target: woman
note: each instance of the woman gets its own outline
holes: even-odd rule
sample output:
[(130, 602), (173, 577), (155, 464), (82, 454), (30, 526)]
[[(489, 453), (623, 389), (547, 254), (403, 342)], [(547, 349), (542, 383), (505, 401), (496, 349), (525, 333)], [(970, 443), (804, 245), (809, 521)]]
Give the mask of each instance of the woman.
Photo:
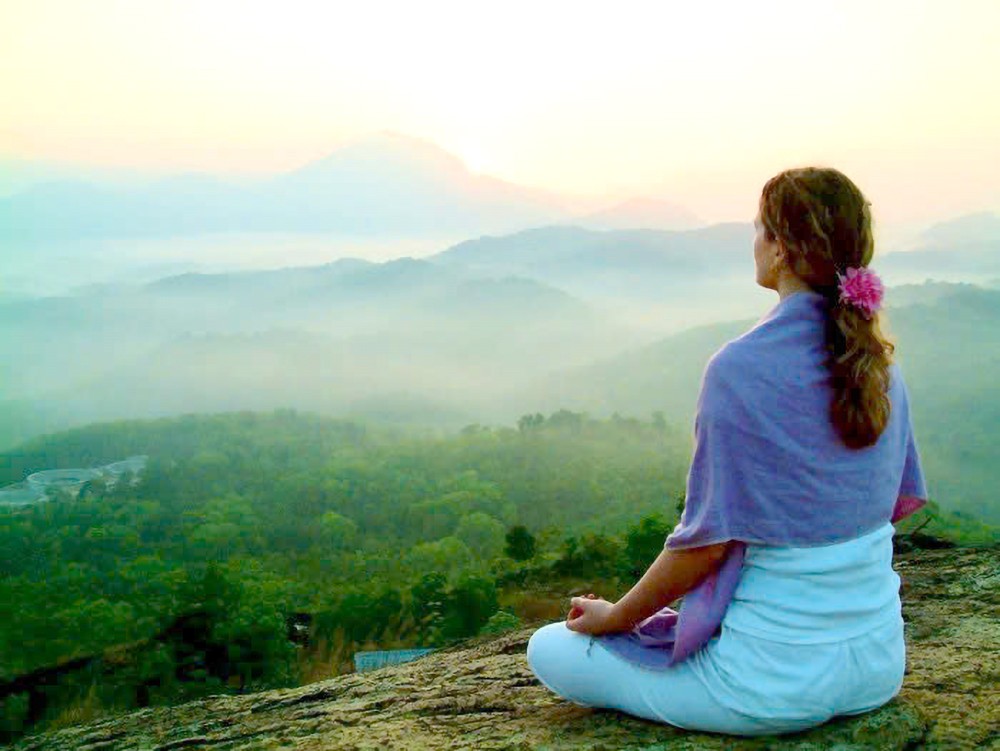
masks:
[[(794, 732), (823, 723), (831, 717), (873, 710), (896, 696), (902, 684), (905, 656), (898, 578), (891, 566), (893, 521), (922, 504), (926, 493), (901, 373), (892, 360), (893, 346), (879, 331), (882, 284), (867, 267), (874, 253), (869, 205), (857, 187), (836, 169), (805, 168), (785, 171), (768, 181), (761, 194), (754, 247), (757, 283), (778, 293), (780, 302), (749, 331), (718, 350), (705, 369), (695, 423), (695, 450), (688, 478), (685, 510), (663, 551), (632, 590), (616, 603), (594, 598), (573, 598), (568, 620), (543, 627), (529, 641), (527, 658), (539, 681), (567, 700), (586, 706), (610, 708), (688, 729), (746, 735)], [(688, 592), (680, 616), (663, 606)]]

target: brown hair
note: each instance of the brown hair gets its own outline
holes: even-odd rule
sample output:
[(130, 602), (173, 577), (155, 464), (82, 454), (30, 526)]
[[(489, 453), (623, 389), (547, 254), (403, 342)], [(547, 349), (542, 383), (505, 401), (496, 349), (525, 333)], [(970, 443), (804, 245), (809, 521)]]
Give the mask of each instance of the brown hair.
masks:
[(863, 267), (870, 263), (874, 249), (870, 205), (856, 185), (838, 170), (827, 168), (801, 168), (787, 170), (770, 179), (764, 186), (760, 201), (760, 216), (768, 241), (777, 241), (787, 249), (789, 267), (793, 272), (826, 298), (828, 313), (826, 331), (827, 362), (834, 394), (830, 408), (831, 421), (843, 441), (849, 448), (860, 449), (874, 444), (887, 425), (891, 409), (888, 396), (889, 372), (894, 346), (880, 331), (878, 312), (867, 318), (859, 308), (839, 302), (838, 273), (843, 274), (848, 267)]

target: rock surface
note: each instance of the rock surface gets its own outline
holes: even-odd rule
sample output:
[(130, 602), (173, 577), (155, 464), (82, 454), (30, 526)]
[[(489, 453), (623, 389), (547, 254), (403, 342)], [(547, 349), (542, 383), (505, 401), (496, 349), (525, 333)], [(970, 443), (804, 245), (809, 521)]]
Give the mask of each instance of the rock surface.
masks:
[(898, 557), (897, 568), (903, 579), (904, 616), (907, 622), (909, 668), (901, 696), (880, 710), (860, 717), (838, 720), (797, 736), (744, 739), (684, 732), (610, 711), (585, 709), (560, 700), (541, 686), (530, 672), (524, 654), (532, 628), (438, 652), (408, 664), (344, 676), (301, 687), (241, 696), (215, 696), (170, 708), (150, 708), (80, 726), (22, 739), (13, 749), (154, 749), (161, 751), (186, 748), (405, 749), (643, 749), (650, 751), (690, 749), (940, 749), (1000, 749), (1000, 549), (923, 551)]

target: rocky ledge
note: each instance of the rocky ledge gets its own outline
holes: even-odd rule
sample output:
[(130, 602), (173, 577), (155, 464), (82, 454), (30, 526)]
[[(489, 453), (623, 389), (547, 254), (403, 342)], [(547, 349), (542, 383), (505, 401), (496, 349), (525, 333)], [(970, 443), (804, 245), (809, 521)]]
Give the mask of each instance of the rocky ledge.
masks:
[(76, 727), (22, 739), (13, 749), (157, 749), (209, 748), (384, 749), (641, 749), (668, 751), (675, 749), (969, 749), (1000, 748), (1000, 549), (954, 550), (912, 552), (898, 557), (909, 647), (907, 676), (901, 696), (880, 710), (861, 717), (834, 721), (807, 733), (791, 736), (749, 739), (688, 733), (609, 711), (584, 709), (560, 700), (543, 688), (529, 671), (524, 654), (532, 628), (438, 652), (408, 664), (344, 676), (301, 687), (241, 696), (215, 696), (170, 708), (150, 708)]

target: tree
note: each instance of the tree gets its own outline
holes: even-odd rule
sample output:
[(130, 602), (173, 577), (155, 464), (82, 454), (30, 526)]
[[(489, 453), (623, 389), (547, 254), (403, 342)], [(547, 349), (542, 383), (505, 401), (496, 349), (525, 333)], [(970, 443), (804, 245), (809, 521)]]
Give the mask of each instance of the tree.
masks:
[(545, 422), (545, 418), (541, 413), (532, 414), (525, 415), (518, 419), (517, 425), (520, 432), (525, 433), (531, 430), (542, 426)]
[(484, 626), (479, 631), (479, 635), (495, 634), (499, 634), (519, 628), (523, 625), (522, 620), (510, 612), (499, 610), (492, 615)]
[(549, 417), (547, 424), (552, 427), (557, 428), (565, 428), (574, 431), (578, 431), (582, 428), (585, 418), (585, 413), (577, 413), (564, 409), (560, 409)]
[(442, 573), (427, 573), (410, 589), (410, 605), (413, 619), (421, 633), (421, 642), (425, 644), (437, 644), (440, 640), (440, 629), (447, 603), (448, 596), (446, 591), (447, 579)]
[(241, 690), (257, 690), (287, 686), (294, 682), (295, 645), (288, 639), (288, 629), (285, 615), (288, 583), (254, 564), (239, 572), (229, 571), (228, 576), (237, 582), (237, 599), (214, 621), (211, 633), (212, 641), (225, 646), (228, 664), (220, 671), (224, 680), (234, 673), (240, 676)]
[(671, 529), (671, 525), (660, 515), (656, 514), (645, 517), (636, 525), (629, 528), (626, 534), (625, 563), (629, 575), (635, 577), (641, 576), (648, 567), (663, 549), (665, 540)]
[(423, 541), (438, 539), (453, 533), (462, 517), (468, 512), (472, 498), (468, 493), (456, 492), (411, 504), (406, 511), (406, 518), (418, 539)]
[(498, 608), (496, 585), (493, 578), (475, 575), (463, 575), (452, 588), (449, 594), (442, 627), (442, 635), (445, 640), (475, 635), (488, 621)]
[(576, 576), (610, 576), (617, 573), (622, 553), (621, 545), (617, 540), (601, 534), (587, 534), (580, 538), (570, 537), (566, 539), (562, 557), (553, 564), (553, 571), (558, 574)]
[(480, 512), (475, 512), (462, 518), (457, 527), (455, 536), (467, 545), (471, 551), (482, 559), (489, 560), (499, 555), (503, 547), (504, 531), (502, 523), (487, 514)]
[(536, 543), (535, 538), (524, 525), (517, 525), (509, 529), (504, 539), (506, 540), (505, 552), (509, 557), (516, 561), (523, 561), (530, 560), (534, 556), (536, 548)]
[(418, 544), (411, 549), (408, 556), (408, 562), (411, 570), (421, 573), (440, 572), (456, 572), (464, 570), (473, 560), (473, 556), (467, 545), (453, 535), (433, 542)]
[(321, 538), (324, 544), (333, 549), (338, 550), (348, 549), (356, 542), (358, 530), (357, 524), (352, 520), (334, 511), (327, 511), (320, 518)]

